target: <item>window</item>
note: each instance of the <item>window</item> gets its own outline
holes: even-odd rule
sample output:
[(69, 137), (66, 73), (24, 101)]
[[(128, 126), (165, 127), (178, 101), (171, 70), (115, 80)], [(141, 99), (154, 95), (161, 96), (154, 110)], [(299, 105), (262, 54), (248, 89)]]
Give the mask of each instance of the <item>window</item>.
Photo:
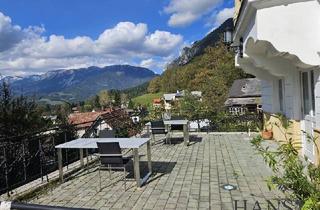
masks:
[(313, 115), (315, 115), (314, 110), (315, 112), (315, 88), (314, 77), (314, 73), (313, 69), (310, 73), (311, 79), (311, 95), (312, 105)]
[(283, 79), (279, 79), (281, 80), (278, 80), (278, 89), (279, 93), (278, 91), (279, 101), (279, 108), (281, 112), (284, 112), (284, 83)]
[(306, 115), (314, 115), (315, 105), (315, 96), (314, 89), (315, 91), (314, 75), (314, 71), (309, 71), (311, 72), (302, 72), (301, 75), (302, 92), (302, 96), (303, 104), (302, 102), (303, 108), (303, 114)]

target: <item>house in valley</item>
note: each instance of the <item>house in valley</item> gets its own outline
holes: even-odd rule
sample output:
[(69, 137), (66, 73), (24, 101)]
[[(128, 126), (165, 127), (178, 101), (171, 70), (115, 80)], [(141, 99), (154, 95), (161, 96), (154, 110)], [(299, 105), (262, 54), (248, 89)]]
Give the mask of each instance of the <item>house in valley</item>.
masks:
[(261, 82), (259, 79), (255, 78), (246, 78), (248, 79), (243, 79), (235, 80), (232, 86), (229, 91), (228, 98), (225, 103), (225, 105), (230, 113), (235, 114), (244, 114), (248, 112), (255, 113), (261, 111)]
[(85, 113), (78, 112), (69, 114), (68, 120), (70, 124), (74, 125), (77, 131), (77, 135), (80, 137), (85, 137), (83, 136), (89, 137), (93, 137), (97, 136), (100, 130), (108, 129), (112, 129), (112, 127), (104, 120), (97, 120), (101, 118), (101, 116), (111, 112), (113, 112), (113, 110), (109, 109), (105, 111), (83, 112)]
[[(163, 95), (164, 107), (166, 111), (171, 110), (172, 106), (175, 102), (180, 100), (185, 96), (185, 92), (184, 90), (182, 91), (177, 90), (177, 92), (175, 93), (168, 93)], [(202, 92), (200, 91), (191, 91), (190, 94), (198, 98), (198, 100), (202, 101)]]
[[(235, 0), (236, 10), (234, 20), (235, 26), (233, 34), (233, 46), (238, 46), (238, 53), (236, 56), (236, 66), (242, 69), (246, 72), (255, 76), (261, 80), (261, 86), (262, 108), (267, 115), (269, 121), (281, 124), (278, 113), (282, 114), (292, 122), (290, 128), (291, 138), (301, 145), (300, 153), (308, 159), (311, 163), (319, 164), (319, 155), (315, 145), (320, 143), (318, 142), (309, 141), (307, 136), (319, 136), (320, 130), (320, 41), (320, 0)], [(281, 127), (273, 126), (273, 134), (275, 140), (284, 140), (283, 132)]]

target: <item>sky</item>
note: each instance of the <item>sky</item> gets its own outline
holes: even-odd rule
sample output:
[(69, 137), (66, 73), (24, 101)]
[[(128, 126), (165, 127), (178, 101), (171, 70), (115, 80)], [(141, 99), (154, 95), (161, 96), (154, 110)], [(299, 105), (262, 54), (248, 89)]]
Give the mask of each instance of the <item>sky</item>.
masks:
[(233, 16), (234, 0), (0, 0), (0, 76), (21, 76), (44, 73), (50, 70), (79, 68), (91, 66), (101, 66), (120, 64), (125, 64), (146, 67), (160, 74), (168, 63), (178, 56), (181, 49), (186, 46), (190, 46), (193, 42), (202, 38), (209, 32), (217, 27), (227, 19)]

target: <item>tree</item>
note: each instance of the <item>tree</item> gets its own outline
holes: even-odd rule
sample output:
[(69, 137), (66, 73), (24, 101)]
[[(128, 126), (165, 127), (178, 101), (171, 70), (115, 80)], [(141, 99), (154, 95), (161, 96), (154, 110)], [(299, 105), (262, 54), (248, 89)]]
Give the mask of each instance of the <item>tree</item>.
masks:
[(148, 88), (148, 92), (151, 93), (156, 93), (160, 91), (161, 87), (161, 77), (158, 77), (154, 78), (154, 79), (150, 81)]
[(224, 102), (226, 99), (229, 89), (233, 85), (234, 80), (249, 77), (251, 76), (246, 74), (241, 70), (235, 67), (234, 64), (234, 53), (229, 51), (225, 45), (221, 42), (212, 47), (208, 47), (203, 54), (195, 57), (187, 64), (182, 66), (170, 66), (161, 76), (154, 79), (149, 83), (148, 91), (151, 92), (157, 91), (158, 92), (175, 92), (178, 90), (201, 91), (203, 95), (203, 101), (208, 111), (215, 112), (224, 108)]
[(115, 91), (114, 94), (114, 105), (119, 107), (120, 105), (121, 107), (121, 96), (119, 92), (120, 91)]
[(125, 104), (127, 104), (129, 99), (128, 100), (128, 95), (124, 93), (121, 93), (120, 98), (121, 96), (121, 104), (127, 105)]
[(0, 137), (4, 137), (4, 139), (15, 136), (20, 136), (39, 131), (46, 129), (50, 125), (50, 121), (43, 118), (41, 114), (40, 110), (34, 100), (23, 96), (15, 97), (11, 93), (9, 85), (3, 81), (0, 88)]
[(133, 109), (135, 107), (134, 102), (130, 99), (128, 104), (128, 108), (131, 109)]
[(184, 96), (180, 103), (181, 114), (184, 116), (186, 116), (189, 120), (198, 122), (198, 129), (200, 129), (200, 124), (199, 120), (204, 118), (205, 115), (206, 117), (206, 111), (204, 103), (201, 101), (199, 97), (193, 95), (188, 91), (186, 91)]
[(109, 94), (107, 90), (101, 90), (98, 95), (99, 97), (99, 103), (102, 109), (106, 108), (106, 107), (110, 106), (111, 101), (110, 98)]

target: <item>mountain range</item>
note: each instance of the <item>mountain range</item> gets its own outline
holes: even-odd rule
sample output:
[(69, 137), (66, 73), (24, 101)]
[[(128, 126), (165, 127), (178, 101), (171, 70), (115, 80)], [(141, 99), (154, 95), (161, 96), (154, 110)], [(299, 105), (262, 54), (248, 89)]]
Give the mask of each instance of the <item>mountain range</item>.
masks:
[(154, 72), (146, 68), (138, 67), (127, 65), (114, 65), (108, 66), (102, 68), (93, 66), (92, 67), (66, 70), (55, 70), (39, 75), (34, 75), (23, 77), (14, 77), (10, 76), (2, 78), (1, 80), (5, 80), (9, 83), (12, 90), (15, 95), (32, 95), (43, 100), (56, 101), (64, 100), (71, 101), (75, 101), (84, 100), (96, 94), (103, 89), (116, 89), (121, 90), (137, 86), (150, 80), (157, 76)]

